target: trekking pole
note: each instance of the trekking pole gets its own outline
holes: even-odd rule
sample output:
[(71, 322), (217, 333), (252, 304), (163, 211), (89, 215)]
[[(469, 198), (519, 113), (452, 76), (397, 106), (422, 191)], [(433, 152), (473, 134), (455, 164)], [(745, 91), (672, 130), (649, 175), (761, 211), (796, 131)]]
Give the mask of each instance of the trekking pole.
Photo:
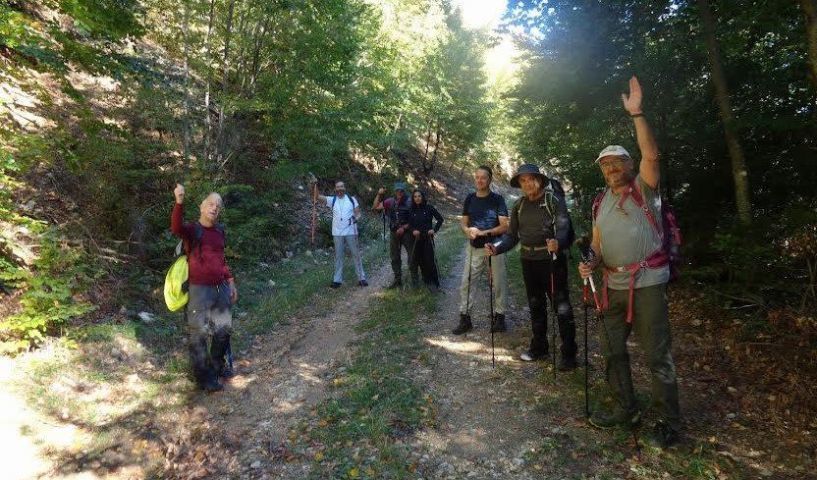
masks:
[(310, 172), (309, 174), (310, 180), (313, 186), (312, 197), (312, 205), (311, 228), (311, 244), (314, 248), (315, 241), (316, 225), (317, 217), (316, 202), (316, 198), (317, 180), (315, 176)]
[(490, 322), (491, 339), (492, 359), (492, 367), (495, 368), (495, 354), (494, 331), (494, 312), (493, 289), (492, 262), (492, 255), (487, 255), (488, 265), (489, 294), (490, 302), (490, 312), (489, 316)]
[(440, 281), (440, 273), (436, 257), (436, 247), (434, 239), (434, 236), (430, 236), (430, 244), (432, 249), (432, 253), (433, 263), (437, 278), (437, 282), (439, 285)]
[(466, 307), (465, 316), (469, 315), (470, 309), (470, 294), (471, 274), (472, 252), (472, 248), (468, 240), (466, 244), (469, 253), (468, 258), (468, 273), (467, 282), (466, 303)]
[[(607, 344), (610, 345), (610, 337), (601, 304), (599, 301), (597, 291), (592, 274), (587, 279), (587, 283), (589, 283), (592, 291), (598, 320), (602, 325), (602, 329), (605, 335)], [(594, 259), (594, 253), (586, 239), (583, 239), (577, 242), (583, 262), (588, 264)], [(633, 427), (631, 431), (637, 456), (641, 458), (641, 451), (637, 433), (637, 428)], [(622, 409), (627, 413), (627, 406), (624, 405), (621, 395), (618, 395)], [(623, 393), (623, 386), (618, 375), (616, 375), (621, 393)], [(587, 328), (585, 324), (585, 329)]]
[(417, 242), (418, 244), (419, 237), (414, 237), (412, 232), (412, 246), (411, 253), (408, 259), (409, 273), (411, 278), (413, 279), (413, 275), (415, 271), (414, 258)]
[(553, 365), (554, 377), (556, 374), (556, 333), (558, 318), (558, 312), (555, 300), (555, 272), (554, 274), (556, 259), (556, 253), (552, 251), (551, 256), (550, 281), (550, 299), (552, 308), (554, 312), (554, 317), (551, 323), (551, 354)]
[(583, 286), (583, 292), (584, 322), (584, 385), (585, 407), (585, 413), (587, 419), (590, 415), (589, 404), (589, 388), (588, 359), (588, 321), (589, 299), (588, 286), (589, 284), (588, 279), (584, 279)]

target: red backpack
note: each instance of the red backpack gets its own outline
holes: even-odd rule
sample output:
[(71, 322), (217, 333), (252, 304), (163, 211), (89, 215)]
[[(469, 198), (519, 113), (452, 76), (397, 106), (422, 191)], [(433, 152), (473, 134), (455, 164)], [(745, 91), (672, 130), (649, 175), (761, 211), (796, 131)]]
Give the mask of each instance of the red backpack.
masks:
[[(661, 227), (651, 210), (645, 203), (636, 181), (632, 180), (628, 191), (623, 194), (619, 204), (620, 206), (629, 196), (646, 216), (654, 231), (660, 237), (662, 245), (659, 251), (653, 253), (648, 258), (658, 255), (665, 256), (670, 267), (670, 283), (679, 277), (681, 260), (680, 249), (682, 242), (682, 236), (674, 209), (665, 201), (661, 201)], [(601, 202), (609, 189), (605, 189), (596, 196), (592, 205), (592, 217), (595, 224)]]

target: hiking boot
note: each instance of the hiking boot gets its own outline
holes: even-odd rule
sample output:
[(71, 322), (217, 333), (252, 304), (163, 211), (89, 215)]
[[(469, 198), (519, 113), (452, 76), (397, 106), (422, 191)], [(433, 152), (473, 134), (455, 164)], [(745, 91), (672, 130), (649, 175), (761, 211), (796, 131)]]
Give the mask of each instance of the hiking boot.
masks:
[(589, 423), (593, 426), (602, 429), (610, 429), (619, 426), (630, 429), (637, 427), (641, 419), (641, 413), (638, 409), (633, 409), (626, 411), (620, 408), (618, 408), (613, 411), (595, 410), (589, 419)]
[(460, 335), (472, 330), (473, 327), (470, 315), (464, 314), (460, 314), (460, 321), (457, 327), (452, 330), (452, 334), (456, 335)]
[(525, 362), (529, 362), (541, 360), (547, 358), (548, 354), (547, 352), (539, 353), (535, 353), (529, 350), (524, 352), (519, 356), (520, 360)]
[(220, 377), (226, 379), (224, 380), (228, 380), (232, 378), (236, 375), (234, 369), (228, 364), (226, 364), (219, 374)]
[(225, 387), (216, 379), (212, 379), (212, 378), (199, 385), (202, 390), (207, 393), (212, 393), (222, 391)]
[(652, 432), (648, 437), (648, 442), (663, 449), (668, 448), (678, 443), (680, 436), (679, 432), (671, 427), (666, 422), (658, 421), (655, 425)]
[(505, 322), (505, 315), (498, 313), (494, 315), (490, 331), (493, 333), (502, 332), (506, 332), (507, 328)]
[(577, 362), (575, 356), (561, 356), (558, 366), (558, 370), (564, 372), (573, 370), (577, 368)]
[(341, 283), (337, 282), (332, 282), (330, 286), (330, 288), (336, 289), (340, 287), (341, 285)]
[(363, 287), (365, 287), (369, 285), (367, 281), (364, 279), (365, 280), (361, 280), (358, 282), (358, 286)]
[(395, 278), (395, 279), (390, 285), (385, 288), (388, 289), (394, 289), (401, 288), (402, 286), (402, 280), (399, 278)]

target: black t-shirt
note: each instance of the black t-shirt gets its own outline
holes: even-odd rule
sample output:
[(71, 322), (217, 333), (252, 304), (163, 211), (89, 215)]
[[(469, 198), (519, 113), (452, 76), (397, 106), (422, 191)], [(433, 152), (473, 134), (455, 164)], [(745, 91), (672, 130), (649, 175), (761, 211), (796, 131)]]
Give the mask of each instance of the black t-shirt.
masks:
[[(463, 207), (462, 215), (468, 216), (469, 220), (468, 226), (477, 228), (481, 230), (487, 230), (495, 227), (499, 225), (499, 217), (508, 217), (508, 210), (504, 198), (500, 195), (491, 191), (486, 197), (480, 197), (473, 193), (469, 194), (466, 198)], [(480, 248), (490, 239), (487, 237), (478, 237), (470, 242), (473, 247)]]

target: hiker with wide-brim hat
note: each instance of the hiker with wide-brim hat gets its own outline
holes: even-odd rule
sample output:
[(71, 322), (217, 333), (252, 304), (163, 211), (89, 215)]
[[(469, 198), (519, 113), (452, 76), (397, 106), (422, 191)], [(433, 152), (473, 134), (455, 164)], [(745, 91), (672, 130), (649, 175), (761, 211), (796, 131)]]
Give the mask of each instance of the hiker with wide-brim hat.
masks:
[(533, 335), (528, 349), (519, 356), (524, 361), (533, 361), (547, 358), (549, 349), (555, 349), (557, 345), (549, 345), (547, 334), (547, 308), (548, 300), (556, 313), (561, 341), (561, 357), (558, 368), (563, 371), (575, 369), (577, 347), (575, 339), (576, 328), (568, 292), (567, 271), (567, 252), (571, 244), (571, 224), (563, 191), (558, 182), (541, 173), (538, 166), (531, 164), (522, 164), (510, 181), (511, 186), (522, 189), (523, 194), (514, 204), (511, 211), (510, 226), (507, 232), (496, 241), (485, 245), (486, 254), (497, 255), (509, 251), (520, 242), (521, 246), (520, 258), (529, 307)]
[[(464, 201), (461, 220), (461, 230), (468, 240), (465, 246), (466, 263), (460, 289), (460, 312), (459, 323), (451, 332), (457, 336), (472, 330), (473, 326), (470, 309), (473, 305), (473, 299), (476, 289), (473, 283), (475, 278), (479, 278), (482, 272), (488, 270), (488, 263), (484, 248), (485, 244), (502, 235), (508, 229), (508, 212), (504, 198), (490, 189), (494, 173), (490, 167), (484, 165), (477, 167), (474, 173), (475, 192), (470, 193)], [(501, 255), (496, 257), (491, 267), (492, 279), (489, 283), (495, 301), (490, 316), (490, 329), (494, 332), (502, 332), (506, 331), (505, 316), (508, 289), (505, 256)]]
[(434, 238), (444, 222), (444, 218), (436, 208), (427, 202), (425, 193), (416, 188), (412, 193), (412, 200), (410, 214), (410, 229), (414, 240), (413, 253), (410, 269), (413, 275), (418, 267), (422, 276), (424, 284), (431, 290), (440, 288), (439, 273), (436, 267), (434, 245)]
[(670, 267), (663, 248), (663, 227), (657, 219), (661, 219), (661, 200), (659, 191), (660, 167), (658, 146), (642, 110), (642, 90), (635, 76), (629, 81), (630, 93), (622, 95), (623, 106), (632, 118), (642, 159), (636, 171), (634, 160), (623, 146), (611, 145), (603, 149), (595, 160), (608, 186), (593, 202), (592, 252), (587, 261), (579, 264), (579, 274), (587, 279), (597, 267), (602, 269), (603, 283), (601, 290), (604, 315), (600, 327), (602, 353), (606, 362), (607, 381), (620, 406), (616, 411), (595, 410), (589, 422), (600, 429), (617, 425), (634, 426), (640, 419), (639, 407), (633, 388), (627, 343), (630, 334), (634, 329), (639, 344), (645, 351), (652, 382), (652, 401), (657, 407), (659, 419), (654, 428), (653, 437), (662, 447), (678, 441), (681, 424), (676, 372), (671, 352), (671, 336), (668, 315), (667, 286), (670, 276)]
[(397, 182), (393, 185), (394, 195), (384, 200), (381, 198), (387, 193), (385, 188), (379, 189), (374, 200), (372, 208), (376, 211), (383, 211), (387, 217), (390, 234), (389, 250), (392, 270), (394, 275), (393, 281), (387, 288), (391, 289), (402, 287), (402, 266), (401, 249), (405, 249), (407, 255), (411, 257), (411, 250), (413, 238), (408, 232), (409, 224), (410, 199), (407, 194), (408, 186), (402, 182)]

